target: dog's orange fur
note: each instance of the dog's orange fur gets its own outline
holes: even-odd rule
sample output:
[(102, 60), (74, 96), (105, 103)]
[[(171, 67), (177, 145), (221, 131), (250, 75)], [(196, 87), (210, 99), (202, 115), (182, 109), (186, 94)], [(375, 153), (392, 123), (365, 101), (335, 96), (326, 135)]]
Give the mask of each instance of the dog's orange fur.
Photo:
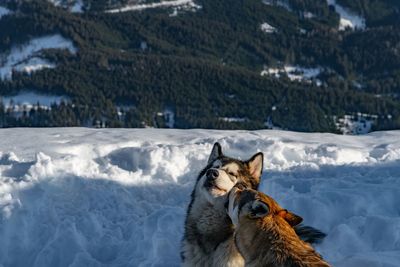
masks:
[[(229, 201), (234, 200), (238, 206), (241, 205), (239, 212), (238, 219), (235, 231), (235, 242), (238, 249), (244, 258), (247, 266), (270, 266), (278, 267), (299, 266), (303, 267), (316, 266), (326, 267), (330, 266), (313, 248), (311, 245), (301, 240), (293, 230), (293, 226), (299, 224), (302, 220), (300, 217), (281, 208), (275, 200), (265, 194), (249, 189), (241, 190), (235, 187), (230, 194), (235, 194)], [(252, 209), (252, 203), (257, 200), (268, 206), (268, 213), (257, 216)]]

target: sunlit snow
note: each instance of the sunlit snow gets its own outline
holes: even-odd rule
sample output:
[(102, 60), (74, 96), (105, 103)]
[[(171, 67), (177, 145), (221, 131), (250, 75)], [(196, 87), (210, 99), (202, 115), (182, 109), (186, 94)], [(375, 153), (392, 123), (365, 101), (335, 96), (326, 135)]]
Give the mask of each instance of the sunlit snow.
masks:
[(75, 13), (82, 13), (83, 11), (83, 7), (84, 5), (83, 0), (65, 1), (67, 0), (48, 0), (56, 6), (60, 6), (68, 9), (70, 12)]
[(13, 46), (10, 51), (0, 54), (0, 79), (12, 79), (12, 75), (13, 71), (30, 73), (36, 71), (46, 68), (54, 68), (56, 65), (45, 59), (41, 58), (43, 50), (50, 49), (67, 49), (71, 53), (76, 53), (77, 50), (71, 41), (58, 34), (46, 36), (32, 39), (27, 43), (20, 45)]
[(263, 3), (267, 5), (275, 6), (279, 6), (284, 8), (288, 10), (289, 11), (291, 11), (291, 9), (287, 0), (262, 0)]
[(201, 8), (201, 6), (197, 4), (192, 0), (172, 0), (170, 1), (163, 1), (154, 3), (134, 4), (130, 4), (126, 6), (114, 9), (107, 10), (106, 12), (109, 13), (115, 13), (131, 11), (137, 11), (149, 9), (158, 8), (173, 7), (175, 12), (171, 14), (176, 16), (175, 11), (178, 12), (179, 8), (189, 10), (196, 10)]
[(276, 28), (265, 22), (266, 23), (262, 23), (260, 27), (263, 32), (268, 33), (272, 33), (276, 32)]
[(308, 82), (315, 81), (316, 85), (321, 85), (321, 81), (315, 78), (320, 75), (321, 71), (322, 73), (322, 68), (318, 67), (314, 68), (307, 68), (299, 66), (296, 66), (286, 65), (282, 67), (272, 68), (266, 68), (261, 72), (261, 76), (272, 76), (276, 78), (280, 78), (283, 75), (287, 75), (288, 78), (292, 81), (299, 81), (297, 82), (304, 81)]
[(364, 29), (365, 27), (365, 19), (361, 17), (346, 9), (340, 5), (336, 3), (336, 0), (327, 0), (327, 3), (334, 6), (336, 11), (340, 16), (340, 19), (339, 30), (345, 30), (348, 28), (355, 30), (353, 29)]
[(0, 133), (0, 265), (8, 266), (180, 266), (179, 254), (186, 209), (197, 174), (205, 165), (213, 143), (219, 141), (227, 155), (246, 159), (259, 150), (265, 154), (265, 162), (261, 190), (271, 195), (284, 207), (302, 216), (306, 224), (319, 228), (328, 234), (324, 242), (316, 248), (333, 266), (375, 266), (394, 267), (400, 265), (400, 131), (379, 132), (361, 136), (345, 136), (329, 134), (311, 134), (280, 131), (240, 131), (121, 129), (100, 130), (76, 128), (54, 128), (50, 129), (2, 129)]

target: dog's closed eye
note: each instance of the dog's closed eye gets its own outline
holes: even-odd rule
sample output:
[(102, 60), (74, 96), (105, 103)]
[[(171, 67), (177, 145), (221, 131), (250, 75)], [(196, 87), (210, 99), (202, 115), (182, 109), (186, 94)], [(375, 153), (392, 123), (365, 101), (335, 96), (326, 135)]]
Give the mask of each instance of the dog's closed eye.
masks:
[(261, 218), (266, 216), (269, 212), (269, 206), (265, 203), (258, 200), (257, 200), (252, 203), (250, 216), (254, 218)]

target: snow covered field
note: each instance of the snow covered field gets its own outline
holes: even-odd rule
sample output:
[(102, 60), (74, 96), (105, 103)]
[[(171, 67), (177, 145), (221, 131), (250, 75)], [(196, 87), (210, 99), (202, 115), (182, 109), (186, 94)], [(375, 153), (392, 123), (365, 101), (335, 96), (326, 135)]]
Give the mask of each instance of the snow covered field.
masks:
[(276, 198), (283, 206), (303, 216), (305, 223), (321, 229), (328, 234), (324, 243), (318, 246), (318, 250), (335, 266), (400, 266), (400, 131), (374, 133), (363, 136), (341, 136), (329, 134), (309, 134), (280, 131), (232, 131), (129, 129), (101, 130), (77, 128), (56, 128), (52, 129), (0, 129), (0, 266), (179, 266), (179, 248), (186, 208), (197, 174), (205, 164), (213, 143), (219, 140), (226, 154), (244, 159), (259, 151), (265, 153), (265, 167), (261, 189)]

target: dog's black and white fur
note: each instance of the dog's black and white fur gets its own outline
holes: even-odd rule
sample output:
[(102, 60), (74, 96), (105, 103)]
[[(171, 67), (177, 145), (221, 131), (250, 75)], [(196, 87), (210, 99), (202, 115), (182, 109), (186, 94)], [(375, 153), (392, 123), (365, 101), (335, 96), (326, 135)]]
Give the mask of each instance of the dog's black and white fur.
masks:
[[(236, 183), (240, 183), (248, 188), (257, 189), (259, 185), (263, 167), (263, 153), (257, 153), (248, 160), (244, 161), (225, 156), (219, 143), (215, 143), (208, 160), (207, 165), (200, 173), (191, 196), (191, 201), (188, 208), (185, 224), (185, 231), (182, 243), (182, 249), (181, 253), (183, 266), (203, 266), (240, 267), (244, 266), (244, 260), (236, 248), (233, 238), (233, 234), (234, 230), (232, 222), (226, 212), (226, 196)], [(311, 242), (321, 240), (325, 235), (316, 229), (309, 227), (298, 227), (296, 231), (302, 239)]]

